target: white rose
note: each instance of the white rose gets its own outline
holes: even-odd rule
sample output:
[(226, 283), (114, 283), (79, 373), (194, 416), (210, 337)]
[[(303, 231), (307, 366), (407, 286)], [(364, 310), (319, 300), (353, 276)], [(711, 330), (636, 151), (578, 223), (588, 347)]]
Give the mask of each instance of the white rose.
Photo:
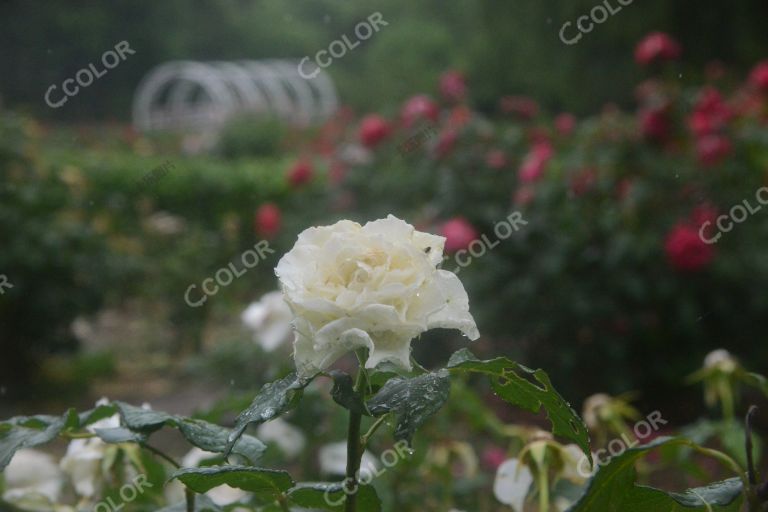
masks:
[(291, 321), (293, 316), (280, 291), (275, 291), (263, 295), (260, 300), (249, 305), (241, 316), (243, 323), (254, 332), (254, 338), (266, 352), (270, 352), (292, 339)]
[(495, 479), (493, 491), (496, 498), (502, 503), (511, 507), (514, 512), (521, 512), (524, 510), (524, 502), (534, 480), (531, 472), (527, 466), (520, 463), (518, 459), (514, 458), (507, 460), (498, 467)]
[(44, 511), (55, 510), (55, 505), (59, 499), (63, 483), (63, 476), (59, 468), (50, 456), (42, 452), (31, 449), (21, 449), (15, 453), (10, 463), (4, 470), (4, 490), (2, 496), (3, 501), (11, 504), (21, 510), (40, 512)]
[[(328, 475), (345, 475), (346, 471), (347, 453), (347, 441), (334, 442), (321, 447), (318, 453), (319, 464), (321, 473)], [(378, 468), (376, 457), (367, 450), (362, 455), (360, 467), (360, 475), (367, 475), (369, 477), (376, 474), (377, 466)]]
[(364, 347), (370, 349), (366, 367), (370, 369), (385, 360), (410, 370), (410, 341), (421, 333), (433, 328), (456, 328), (473, 340), (480, 336), (469, 310), (468, 297), (456, 274), (435, 268), (441, 262), (445, 238), (417, 231), (411, 225), (391, 215), (387, 218), (370, 222), (363, 226), (347, 220), (328, 226), (309, 228), (300, 234), (295, 245), (279, 262), (276, 269), (285, 297), (294, 315), (294, 357), (300, 375), (310, 375), (327, 368), (348, 351)]
[(301, 430), (280, 418), (259, 425), (257, 432), (257, 436), (262, 442), (275, 443), (286, 456), (290, 458), (295, 457), (301, 453), (305, 445), (305, 437)]
[[(104, 482), (107, 478), (108, 469), (102, 467), (109, 445), (97, 437), (83, 439), (74, 439), (69, 444), (65, 455), (60, 462), (60, 467), (70, 478), (78, 495), (87, 498), (93, 498), (98, 495)], [(87, 431), (94, 433), (96, 429), (104, 429), (120, 427), (119, 415), (115, 415), (98, 421), (88, 426)]]

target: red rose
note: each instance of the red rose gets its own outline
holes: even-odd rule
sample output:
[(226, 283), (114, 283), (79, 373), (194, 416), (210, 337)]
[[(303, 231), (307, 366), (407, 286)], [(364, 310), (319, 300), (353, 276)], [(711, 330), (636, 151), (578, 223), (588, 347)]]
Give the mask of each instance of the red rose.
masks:
[(405, 127), (409, 127), (422, 120), (428, 120), (436, 123), (439, 116), (439, 109), (436, 103), (427, 95), (418, 95), (409, 99), (402, 108), (401, 115), (402, 120)]
[(531, 98), (524, 96), (503, 96), (500, 101), (500, 108), (503, 113), (515, 115), (527, 121), (533, 119), (539, 113), (539, 107), (537, 102)]
[(571, 178), (569, 186), (571, 193), (576, 196), (580, 196), (593, 189), (597, 181), (597, 174), (594, 168), (589, 167), (580, 170)]
[(696, 148), (697, 156), (700, 163), (705, 166), (710, 166), (715, 165), (723, 161), (732, 151), (732, 144), (728, 138), (720, 135), (707, 135), (697, 140)]
[(449, 154), (454, 148), (458, 139), (458, 133), (455, 129), (447, 128), (440, 135), (435, 148), (436, 154), (438, 158), (442, 158)]
[(264, 203), (257, 210), (254, 219), (254, 226), (256, 233), (266, 238), (272, 238), (279, 232), (281, 225), (281, 210), (273, 203)]
[(717, 90), (711, 87), (707, 87), (700, 93), (694, 106), (694, 110), (689, 120), (689, 126), (692, 132), (697, 136), (703, 136), (723, 129), (733, 114), (731, 110), (726, 104)]
[(749, 81), (753, 85), (761, 91), (768, 92), (768, 59), (757, 64), (751, 71)]
[(714, 224), (719, 214), (718, 209), (710, 203), (704, 203), (696, 207), (695, 207), (690, 216), (692, 224), (697, 227), (699, 227), (708, 222)]
[(457, 103), (463, 101), (466, 95), (467, 88), (464, 75), (460, 72), (456, 71), (448, 71), (441, 75), (439, 82), (439, 90), (444, 99), (448, 101)]
[(643, 137), (647, 140), (658, 142), (663, 142), (668, 139), (671, 131), (670, 123), (665, 109), (648, 109), (640, 112), (639, 116), (640, 124), (640, 130)]
[(569, 113), (562, 113), (555, 118), (554, 125), (558, 133), (563, 136), (567, 136), (571, 134), (574, 130), (576, 125), (576, 117)]
[(441, 235), (446, 238), (445, 249), (446, 253), (453, 253), (459, 250), (468, 248), (471, 242), (478, 238), (478, 234), (475, 228), (463, 217), (454, 217), (444, 223), (441, 229)]
[(649, 34), (639, 42), (635, 50), (635, 58), (638, 63), (642, 65), (647, 65), (653, 62), (678, 59), (682, 53), (680, 45), (671, 37), (667, 34), (660, 32), (654, 32)]
[(391, 132), (390, 126), (385, 119), (380, 116), (375, 114), (371, 114), (362, 119), (359, 130), (359, 137), (362, 144), (369, 148), (373, 148), (388, 137)]
[(531, 183), (540, 179), (544, 172), (547, 164), (553, 155), (553, 150), (551, 145), (545, 142), (541, 142), (534, 145), (532, 149), (526, 156), (518, 172), (518, 177), (522, 183)]
[(313, 169), (310, 162), (302, 160), (294, 164), (292, 168), (288, 172), (288, 180), (291, 185), (295, 187), (301, 186), (311, 180), (313, 173)]
[(679, 223), (668, 233), (665, 243), (665, 250), (667, 258), (672, 267), (679, 271), (690, 272), (697, 271), (709, 265), (712, 261), (714, 257), (714, 250), (712, 246), (704, 242), (700, 237), (697, 229), (685, 223)]
[(501, 169), (507, 166), (508, 160), (506, 153), (503, 150), (495, 149), (490, 151), (486, 154), (485, 161), (487, 166), (492, 169), (497, 170)]
[(531, 203), (535, 198), (535, 188), (530, 185), (521, 185), (515, 192), (513, 196), (513, 202), (517, 205), (524, 207)]
[(491, 471), (495, 472), (502, 463), (508, 458), (506, 453), (503, 449), (493, 446), (487, 448), (483, 451), (481, 459), (483, 464)]

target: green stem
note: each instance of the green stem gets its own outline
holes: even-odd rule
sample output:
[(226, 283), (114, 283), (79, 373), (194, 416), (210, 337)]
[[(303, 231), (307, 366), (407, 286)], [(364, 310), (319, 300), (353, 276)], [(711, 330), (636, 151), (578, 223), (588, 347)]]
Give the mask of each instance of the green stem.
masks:
[(186, 507), (186, 512), (195, 512), (195, 493), (188, 488), (185, 489)]
[(278, 501), (282, 510), (285, 512), (290, 512), (290, 508), (288, 504), (288, 502), (285, 495), (281, 494), (278, 498)]
[(546, 466), (544, 465), (537, 464), (539, 489), (539, 512), (549, 512), (549, 491), (548, 474)]
[[(348, 490), (345, 506), (345, 512), (356, 512), (358, 485), (357, 475), (359, 471), (363, 453), (363, 446), (361, 436), (362, 413), (350, 410), (348, 427), (347, 450), (347, 458), (346, 477), (344, 483)], [(359, 392), (367, 383), (364, 366), (364, 357), (358, 352), (359, 367), (354, 386), (354, 391)]]
[(376, 431), (384, 422), (386, 418), (386, 414), (376, 420), (376, 421), (362, 437), (361, 442), (362, 449), (364, 450), (369, 440)]
[(141, 446), (156, 455), (168, 462), (175, 468), (178, 469), (181, 467), (178, 463), (169, 456), (163, 452), (156, 448), (150, 445), (146, 444), (141, 444)]
[(72, 432), (64, 432), (60, 435), (69, 439), (86, 439), (96, 437), (96, 434), (91, 433), (87, 432), (80, 433)]
[[(140, 446), (166, 461), (171, 464), (174, 468), (179, 469), (181, 466), (172, 458), (160, 450), (148, 444), (141, 444)], [(188, 512), (194, 512), (195, 508), (195, 493), (188, 488), (185, 488), (186, 510)]]
[(345, 507), (345, 512), (355, 512), (356, 508), (357, 486), (358, 488), (357, 474), (361, 465), (362, 453), (360, 435), (362, 415), (358, 412), (350, 411), (348, 430), (347, 449), (347, 467), (345, 483), (348, 491)]

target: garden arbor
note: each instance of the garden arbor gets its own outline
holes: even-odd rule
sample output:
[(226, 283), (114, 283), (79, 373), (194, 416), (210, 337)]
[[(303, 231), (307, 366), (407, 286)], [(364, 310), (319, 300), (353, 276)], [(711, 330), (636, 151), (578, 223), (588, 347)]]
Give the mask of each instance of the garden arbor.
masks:
[(322, 72), (310, 79), (301, 78), (298, 69), (298, 62), (279, 60), (216, 62), (172, 61), (154, 68), (141, 82), (134, 96), (133, 109), (133, 124), (140, 130), (216, 131), (233, 115), (246, 114), (276, 118), (291, 124), (304, 126), (323, 121), (336, 111), (338, 103), (335, 87), (326, 73)]

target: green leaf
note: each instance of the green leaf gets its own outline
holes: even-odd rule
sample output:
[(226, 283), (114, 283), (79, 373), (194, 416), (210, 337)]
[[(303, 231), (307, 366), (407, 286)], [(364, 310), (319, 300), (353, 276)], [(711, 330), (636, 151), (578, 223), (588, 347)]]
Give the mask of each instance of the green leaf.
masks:
[(468, 349), (462, 349), (451, 356), (447, 366), (450, 369), (480, 372), (489, 375), (494, 392), (502, 399), (512, 404), (535, 413), (544, 408), (551, 423), (553, 433), (576, 443), (592, 463), (589, 433), (583, 421), (564, 398), (554, 389), (548, 376), (543, 370), (533, 370), (503, 357), (484, 361), (478, 360)]
[(334, 384), (331, 395), (335, 402), (347, 409), (367, 416), (370, 416), (361, 394), (355, 391), (352, 377), (348, 374), (344, 372), (334, 370), (328, 373), (333, 378)]
[(747, 384), (760, 390), (764, 395), (768, 396), (768, 379), (761, 375), (756, 373), (747, 373), (745, 380)]
[[(202, 420), (177, 417), (174, 421), (184, 436), (190, 443), (199, 448), (211, 452), (224, 453), (228, 446), (229, 429)], [(257, 462), (266, 449), (266, 445), (253, 436), (243, 435), (238, 439), (233, 448), (232, 452), (245, 457), (251, 463)]]
[(409, 444), (416, 430), (422, 425), (444, 405), (448, 398), (450, 391), (450, 383), (449, 374), (445, 369), (435, 373), (429, 373), (410, 379), (392, 378), (367, 402), (368, 410), (376, 417), (394, 411), (397, 415), (397, 425), (393, 436), (398, 440), (405, 439)]
[(650, 451), (661, 446), (672, 445), (686, 446), (696, 448), (695, 444), (685, 439), (679, 438), (661, 437), (645, 445), (629, 448), (623, 453), (612, 458), (607, 465), (601, 467), (591, 480), (585, 494), (567, 512), (642, 512), (653, 511), (676, 512), (738, 512), (741, 506), (743, 489), (741, 479), (735, 478), (715, 483), (705, 487), (690, 489), (682, 493), (670, 493), (650, 487), (637, 485), (635, 464), (639, 459)]
[(234, 465), (197, 468), (186, 468), (176, 471), (170, 479), (178, 479), (186, 486), (197, 493), (204, 493), (215, 487), (225, 484), (252, 493), (261, 498), (277, 499), (294, 486), (294, 481), (286, 471)]
[(236, 421), (235, 427), (229, 436), (225, 456), (229, 454), (236, 441), (240, 438), (250, 423), (260, 424), (275, 418), (286, 412), (296, 404), (300, 398), (304, 388), (310, 383), (311, 379), (298, 378), (297, 373), (293, 372), (281, 379), (263, 386), (248, 408), (241, 412)]
[(146, 436), (142, 433), (138, 433), (123, 427), (118, 427), (114, 428), (99, 428), (95, 429), (95, 434), (102, 440), (107, 443), (117, 444), (129, 442), (142, 443), (146, 441)]
[[(116, 403), (124, 423), (131, 431), (138, 432), (135, 442), (142, 442), (146, 440), (146, 436), (164, 426), (170, 426), (178, 428), (186, 439), (193, 445), (204, 450), (219, 453), (223, 453), (230, 448), (228, 444), (229, 429), (201, 420), (176, 416), (163, 412), (140, 408), (121, 402)], [(261, 457), (267, 446), (253, 436), (244, 435), (238, 439), (231, 451), (248, 459), (249, 463), (254, 463)]]
[[(294, 504), (301, 507), (339, 512), (343, 512), (346, 501), (346, 496), (342, 483), (301, 483), (288, 491), (288, 498)], [(366, 512), (381, 512), (381, 502), (373, 486), (361, 484), (357, 492), (357, 504), (358, 510)]]
[(4, 470), (10, 462), (17, 450), (36, 446), (52, 441), (64, 428), (68, 418), (67, 413), (62, 417), (48, 416), (16, 417), (2, 423), (0, 430), (0, 471)]
[(116, 404), (109, 404), (98, 405), (94, 408), (78, 414), (79, 419), (79, 423), (78, 427), (81, 428), (111, 416), (118, 412)]
[(139, 431), (152, 432), (161, 428), (168, 422), (173, 423), (175, 418), (171, 415), (163, 412), (138, 407), (122, 402), (116, 401), (115, 403), (126, 427), (132, 430)]

